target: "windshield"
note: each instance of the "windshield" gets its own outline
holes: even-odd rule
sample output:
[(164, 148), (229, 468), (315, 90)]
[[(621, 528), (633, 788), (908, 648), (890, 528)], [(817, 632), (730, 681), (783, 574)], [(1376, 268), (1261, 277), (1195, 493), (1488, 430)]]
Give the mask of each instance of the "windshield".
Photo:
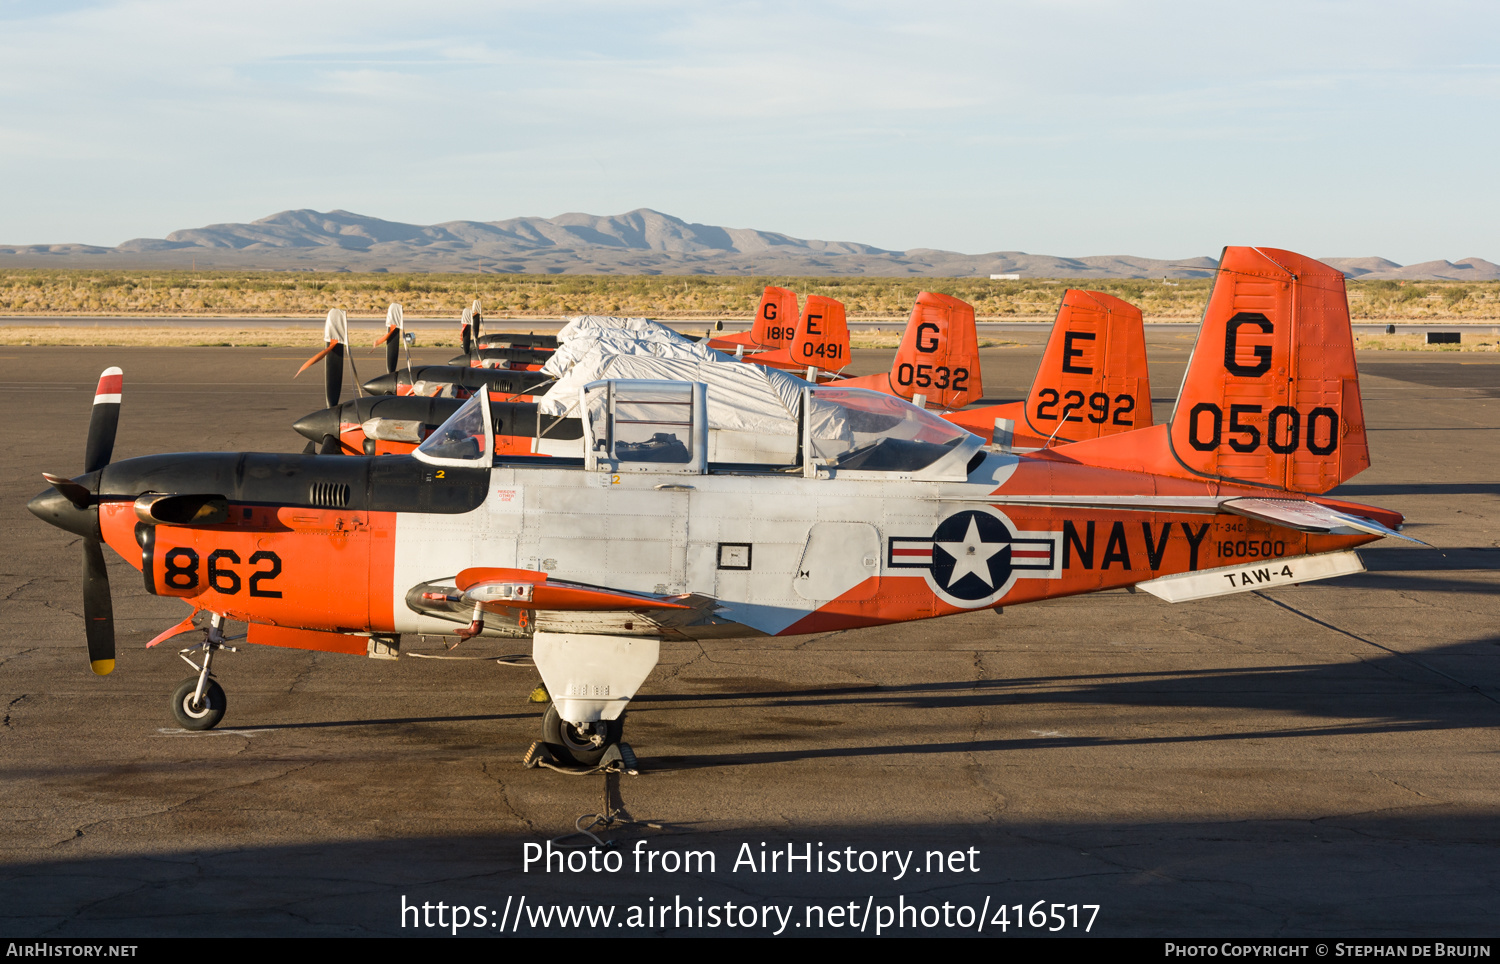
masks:
[(418, 447), (416, 452), (431, 459), (444, 460), (478, 461), (488, 457), (487, 433), (485, 428), (484, 412), (481, 406), (488, 395), (484, 391), (473, 396)]
[(971, 435), (967, 431), (939, 417), (895, 397), (863, 389), (815, 388), (810, 393), (809, 448), (812, 455), (835, 467), (848, 470), (913, 472), (931, 465)]

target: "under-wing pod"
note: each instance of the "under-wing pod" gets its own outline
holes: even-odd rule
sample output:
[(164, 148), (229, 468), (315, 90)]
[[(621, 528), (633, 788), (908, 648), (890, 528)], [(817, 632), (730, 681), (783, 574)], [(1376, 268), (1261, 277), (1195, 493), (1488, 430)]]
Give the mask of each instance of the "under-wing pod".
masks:
[(1226, 247), (1170, 423), (1140, 432), (1082, 442), (1068, 448), (1068, 457), (1092, 464), (1192, 479), (1207, 479), (1315, 494), (1326, 492), (1369, 467), (1369, 458), (1343, 273), (1302, 255), (1272, 248)]

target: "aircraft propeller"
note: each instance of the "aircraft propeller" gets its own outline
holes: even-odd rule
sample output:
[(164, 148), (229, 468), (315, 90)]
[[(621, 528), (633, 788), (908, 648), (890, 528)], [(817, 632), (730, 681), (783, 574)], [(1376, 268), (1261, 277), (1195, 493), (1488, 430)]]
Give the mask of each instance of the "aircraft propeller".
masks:
[[(347, 315), (343, 309), (329, 309), (325, 322), (325, 336), (326, 347), (303, 364), (294, 377), (298, 376), (320, 360), (324, 361), (325, 398), (327, 407), (338, 406), (342, 386), (343, 360), (347, 354), (350, 366), (354, 374), (357, 394), (363, 395), (352, 353), (347, 353), (344, 346), (349, 345)], [(337, 435), (328, 435), (323, 438), (318, 454), (341, 454), (342, 448)], [(392, 309), (399, 314), (400, 306), (393, 304)], [(388, 325), (390, 320), (390, 313), (388, 309)], [(388, 329), (388, 332), (400, 329)]]
[(480, 345), (480, 331), (483, 320), (480, 301), (476, 298), (470, 306), (464, 309), (460, 319), (461, 327), (460, 337), (463, 354), (469, 354)]
[[(72, 509), (50, 494), (39, 495), (30, 505), (33, 512), (45, 518), (49, 515), (63, 527), (83, 536), (83, 604), (88, 654), (92, 671), (98, 675), (108, 675), (115, 666), (115, 640), (111, 593), (102, 547), (97, 498), (83, 483), (45, 472), (45, 479)], [(121, 368), (111, 367), (103, 372), (97, 386), (86, 444), (84, 476), (95, 476), (110, 463), (118, 424), (123, 376)]]
[[(374, 343), (377, 348), (382, 344), (386, 345), (385, 357), (387, 373), (395, 372), (399, 361), (399, 353), (404, 340), (404, 314), (401, 304), (393, 303), (389, 306), (386, 318), (387, 328), (385, 334)], [(408, 347), (408, 368), (410, 368), (410, 351)]]

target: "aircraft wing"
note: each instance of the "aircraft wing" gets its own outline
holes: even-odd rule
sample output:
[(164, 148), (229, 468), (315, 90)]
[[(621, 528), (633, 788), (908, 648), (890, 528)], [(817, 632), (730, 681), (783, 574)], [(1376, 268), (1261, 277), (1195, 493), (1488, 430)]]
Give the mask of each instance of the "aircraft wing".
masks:
[(1310, 500), (1224, 496), (1004, 495), (994, 494), (987, 496), (961, 495), (939, 495), (937, 501), (1084, 509), (1131, 511), (1146, 511), (1212, 515), (1224, 513), (1242, 516), (1303, 532), (1343, 534), (1370, 534), (1394, 537), (1424, 545), (1428, 544), (1368, 518), (1342, 511)]
[(634, 592), (553, 579), (543, 572), (530, 570), (489, 568), (472, 568), (460, 572), (454, 580), (463, 602), (495, 612), (515, 610), (646, 612), (654, 610), (688, 610), (696, 608), (688, 595), (673, 596)]

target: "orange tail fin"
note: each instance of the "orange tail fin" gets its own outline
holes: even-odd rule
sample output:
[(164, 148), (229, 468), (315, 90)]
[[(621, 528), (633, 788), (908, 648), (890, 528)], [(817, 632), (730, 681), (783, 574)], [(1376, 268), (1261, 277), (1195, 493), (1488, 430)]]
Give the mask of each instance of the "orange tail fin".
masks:
[(834, 372), (842, 370), (850, 362), (850, 339), (843, 303), (825, 296), (810, 295), (788, 348), (790, 359), (796, 365)]
[(1299, 254), (1271, 248), (1226, 247), (1170, 424), (1139, 435), (1085, 442), (1069, 448), (1065, 454), (1086, 463), (1319, 494), (1348, 480), (1370, 465), (1343, 273)]
[(760, 347), (770, 349), (780, 349), (788, 346), (796, 332), (796, 321), (799, 317), (797, 294), (785, 288), (767, 286), (762, 296), (751, 332), (751, 342)]
[(983, 395), (974, 308), (967, 303), (951, 296), (923, 291), (918, 296), (889, 376), (892, 389), (899, 395), (910, 400), (916, 394), (926, 395), (929, 405), (946, 409), (960, 409)]
[(918, 296), (890, 372), (841, 381), (840, 386), (867, 388), (911, 400), (917, 394), (925, 395), (929, 406), (937, 408), (958, 409), (982, 397), (983, 391), (974, 310), (971, 305), (951, 296), (922, 291)]
[(1070, 289), (1065, 293), (1024, 408), (1025, 425), (1030, 434), (1059, 443), (1073, 442), (1132, 431), (1152, 425), (1150, 385), (1142, 315), (1137, 307), (1105, 293)]

